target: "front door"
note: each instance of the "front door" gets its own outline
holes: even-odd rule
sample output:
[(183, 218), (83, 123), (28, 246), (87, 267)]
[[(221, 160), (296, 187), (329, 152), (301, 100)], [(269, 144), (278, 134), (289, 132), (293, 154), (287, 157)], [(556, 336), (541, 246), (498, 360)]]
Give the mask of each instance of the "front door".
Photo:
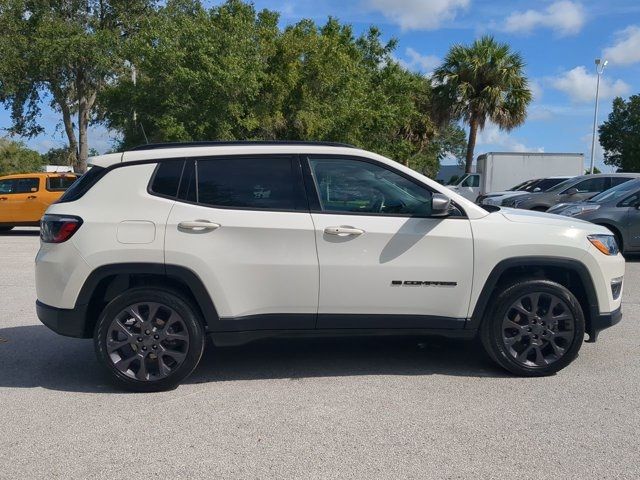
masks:
[(318, 301), (318, 265), (313, 226), (306, 200), (298, 157), (285, 155), (273, 156), (266, 155), (251, 157), (213, 157), (187, 161), (179, 191), (179, 198), (172, 209), (167, 222), (165, 252), (166, 263), (187, 267), (198, 275), (209, 292), (220, 318), (214, 328), (221, 331), (268, 329), (302, 329), (315, 327)]
[(38, 223), (44, 211), (39, 200), (40, 195), (42, 194), (40, 182), (40, 178), (36, 177), (25, 177), (23, 178), (15, 178), (12, 193), (8, 197), (8, 201), (10, 208), (11, 221), (17, 224), (22, 223)]
[(311, 198), (320, 268), (320, 283), (318, 328), (462, 328), (468, 312), (473, 272), (473, 251), (470, 221), (462, 216), (443, 218), (429, 218), (432, 190), (385, 165), (352, 157), (311, 156), (308, 160), (307, 186), (317, 198)]

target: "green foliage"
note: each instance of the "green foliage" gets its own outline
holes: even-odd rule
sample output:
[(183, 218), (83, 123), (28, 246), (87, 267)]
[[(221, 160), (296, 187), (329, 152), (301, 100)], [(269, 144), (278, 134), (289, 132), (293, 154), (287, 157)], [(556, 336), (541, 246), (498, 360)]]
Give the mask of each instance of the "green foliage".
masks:
[(600, 143), (604, 150), (605, 164), (617, 167), (620, 171), (631, 172), (640, 172), (640, 95), (633, 95), (626, 101), (619, 97), (614, 99), (612, 111), (607, 119), (599, 128), (599, 135)]
[(510, 130), (522, 124), (526, 118), (526, 111), (532, 97), (524, 71), (524, 61), (518, 53), (512, 52), (508, 44), (498, 42), (492, 37), (486, 35), (469, 46), (461, 45), (452, 46), (442, 64), (434, 73), (435, 114), (442, 120), (456, 119), (465, 121), (470, 127), (469, 140), (466, 157), (466, 171), (470, 172), (474, 154), (477, 131), (483, 129), (488, 119), (503, 129)]
[(391, 56), (396, 41), (384, 43), (378, 30), (372, 27), (364, 36), (355, 37), (351, 27), (330, 18), (322, 27), (307, 19), (281, 30), (278, 26), (278, 14), (269, 10), (256, 11), (253, 5), (237, 0), (231, 0), (208, 11), (196, 0), (170, 0), (151, 16), (127, 47), (127, 57), (135, 68), (136, 82), (130, 72), (117, 77), (101, 96), (101, 118), (108, 127), (122, 133), (122, 147), (157, 141), (260, 139), (320, 140), (341, 141), (378, 152), (431, 175), (437, 172), (440, 160), (447, 151), (459, 153), (466, 143), (463, 131), (450, 123), (439, 129), (431, 119), (432, 93), (430, 81), (401, 67)]
[(15, 173), (27, 173), (40, 171), (43, 165), (42, 159), (39, 153), (26, 147), (23, 143), (14, 141), (4, 138), (0, 138), (0, 175), (5, 175)]
[(73, 164), (74, 153), (67, 148), (61, 147), (63, 148), (53, 148), (49, 149), (46, 153), (42, 154), (42, 158), (43, 164), (48, 165), (68, 166)]
[(46, 102), (59, 113), (75, 160), (80, 170), (84, 170), (88, 153), (87, 127), (93, 115), (97, 95), (122, 67), (125, 60), (122, 56), (123, 48), (135, 34), (140, 21), (154, 4), (154, 0), (62, 0), (56, 1), (0, 0), (0, 102), (11, 109), (12, 121), (10, 133), (31, 137), (43, 131), (40, 121), (40, 106)]
[[(594, 174), (598, 174), (603, 173), (596, 167), (594, 167)], [(587, 175), (591, 174), (591, 173), (590, 169), (585, 169), (585, 175)]]

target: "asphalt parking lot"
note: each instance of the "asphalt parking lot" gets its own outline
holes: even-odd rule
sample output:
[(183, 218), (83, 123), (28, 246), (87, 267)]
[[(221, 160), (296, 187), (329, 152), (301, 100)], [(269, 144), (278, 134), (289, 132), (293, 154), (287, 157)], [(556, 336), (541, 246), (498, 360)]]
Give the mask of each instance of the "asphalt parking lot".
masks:
[(537, 478), (639, 478), (640, 469), (640, 261), (627, 262), (623, 323), (601, 335), (597, 344), (585, 344), (577, 361), (554, 377), (537, 379), (514, 378), (495, 368), (474, 343), (439, 339), (387, 339), (274, 341), (208, 352), (192, 377), (175, 391), (157, 394), (131, 394), (115, 391), (106, 381), (98, 367), (91, 342), (57, 336), (39, 323), (34, 306), (33, 260), (39, 244), (36, 229), (19, 229), (0, 238), (0, 478), (105, 478), (139, 476), (163, 478)]

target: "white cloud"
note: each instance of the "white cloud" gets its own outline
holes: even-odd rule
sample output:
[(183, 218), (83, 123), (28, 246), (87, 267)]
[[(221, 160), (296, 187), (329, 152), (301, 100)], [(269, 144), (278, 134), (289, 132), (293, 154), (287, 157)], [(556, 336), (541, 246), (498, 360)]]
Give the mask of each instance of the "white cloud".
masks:
[(434, 55), (423, 55), (414, 49), (410, 47), (404, 51), (408, 60), (398, 60), (400, 64), (409, 69), (419, 71), (430, 74), (442, 61), (442, 59)]
[(521, 152), (544, 152), (544, 147), (530, 147), (513, 137), (507, 132), (502, 130), (495, 124), (491, 122), (488, 122), (483, 130), (478, 132), (477, 141), (477, 145), (485, 147), (489, 146), (494, 147), (499, 147), (502, 151)]
[(617, 44), (607, 48), (603, 51), (603, 57), (614, 64), (625, 65), (629, 65), (640, 61), (640, 26), (630, 26), (625, 29), (617, 33)]
[(453, 20), (459, 11), (466, 9), (470, 4), (470, 0), (366, 0), (366, 3), (373, 9), (381, 12), (384, 16), (400, 26), (402, 30), (418, 30), (423, 29), (428, 30), (437, 29), (443, 22)]
[(530, 90), (531, 90), (533, 98), (534, 101), (538, 101), (542, 99), (543, 95), (543, 88), (540, 82), (536, 80), (530, 80), (528, 85)]
[[(584, 102), (593, 102), (595, 98), (597, 75), (594, 73), (588, 73), (585, 66), (578, 66), (571, 70), (564, 72), (558, 76), (548, 79), (552, 87), (565, 93), (575, 102), (579, 103)], [(603, 100), (612, 99), (613, 97), (626, 95), (630, 90), (630, 86), (620, 79), (616, 80), (609, 79), (602, 75), (600, 83), (600, 98)]]
[(585, 12), (581, 3), (566, 0), (562, 0), (551, 4), (545, 10), (529, 10), (522, 12), (514, 12), (505, 20), (505, 24), (503, 30), (513, 33), (529, 33), (538, 27), (551, 29), (562, 35), (566, 35), (577, 34), (582, 28), (586, 20)]

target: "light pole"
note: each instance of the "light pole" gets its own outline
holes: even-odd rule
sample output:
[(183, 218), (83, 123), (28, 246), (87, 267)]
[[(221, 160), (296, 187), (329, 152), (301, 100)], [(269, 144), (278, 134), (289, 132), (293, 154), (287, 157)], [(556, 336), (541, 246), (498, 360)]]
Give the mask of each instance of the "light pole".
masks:
[(600, 77), (603, 73), (605, 68), (608, 63), (607, 59), (603, 61), (598, 57), (595, 61), (597, 76), (596, 92), (595, 105), (593, 126), (592, 137), (591, 149), (590, 168), (590, 174), (594, 174), (595, 141), (596, 137), (598, 107), (599, 93)]

